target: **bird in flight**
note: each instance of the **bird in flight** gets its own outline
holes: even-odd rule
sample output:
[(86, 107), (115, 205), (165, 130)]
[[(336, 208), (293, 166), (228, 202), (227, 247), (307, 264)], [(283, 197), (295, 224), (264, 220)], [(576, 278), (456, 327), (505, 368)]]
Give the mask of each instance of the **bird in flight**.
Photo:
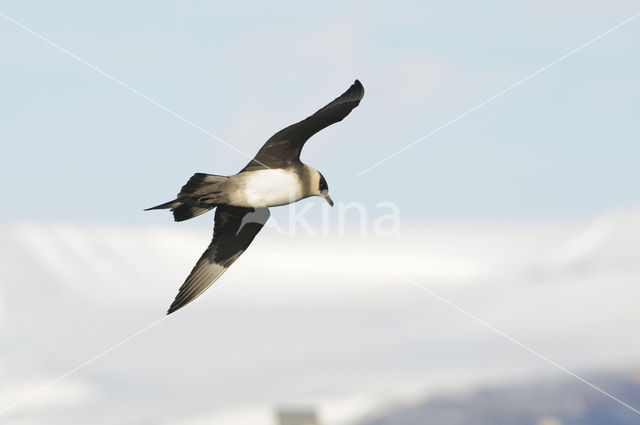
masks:
[(323, 175), (313, 168), (301, 162), (300, 155), (305, 142), (317, 132), (345, 118), (360, 102), (364, 95), (364, 88), (357, 79), (347, 91), (309, 117), (278, 132), (266, 142), (251, 161), (238, 174), (227, 176), (199, 173), (194, 174), (182, 188), (176, 199), (148, 209), (170, 209), (176, 221), (184, 221), (216, 208), (213, 239), (181, 287), (167, 314), (171, 314), (194, 300), (214, 283), (248, 247), (270, 216), (269, 207), (286, 205), (311, 196), (323, 197), (332, 207), (333, 203), (329, 195), (327, 183)]

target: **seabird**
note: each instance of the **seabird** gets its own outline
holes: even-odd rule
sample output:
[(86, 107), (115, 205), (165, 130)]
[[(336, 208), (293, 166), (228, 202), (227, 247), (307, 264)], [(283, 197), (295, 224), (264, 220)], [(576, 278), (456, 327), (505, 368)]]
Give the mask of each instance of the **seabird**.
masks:
[(300, 153), (306, 141), (317, 132), (345, 118), (360, 102), (364, 94), (364, 88), (357, 79), (347, 91), (309, 117), (278, 132), (266, 142), (251, 161), (238, 174), (227, 176), (199, 173), (194, 174), (182, 188), (176, 199), (145, 210), (170, 209), (176, 221), (184, 221), (216, 208), (212, 241), (180, 288), (167, 313), (170, 314), (190, 303), (212, 285), (248, 247), (270, 216), (269, 207), (286, 205), (311, 196), (323, 197), (332, 207), (333, 202), (329, 195), (327, 182), (322, 174), (313, 168), (301, 162)]

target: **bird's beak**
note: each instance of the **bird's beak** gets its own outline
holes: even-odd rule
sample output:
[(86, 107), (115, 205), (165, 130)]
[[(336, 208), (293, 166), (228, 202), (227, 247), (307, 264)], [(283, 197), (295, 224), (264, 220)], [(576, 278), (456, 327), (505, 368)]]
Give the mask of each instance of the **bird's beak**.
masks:
[(333, 201), (329, 195), (327, 190), (323, 190), (321, 195), (327, 202), (332, 208), (334, 206), (334, 202)]

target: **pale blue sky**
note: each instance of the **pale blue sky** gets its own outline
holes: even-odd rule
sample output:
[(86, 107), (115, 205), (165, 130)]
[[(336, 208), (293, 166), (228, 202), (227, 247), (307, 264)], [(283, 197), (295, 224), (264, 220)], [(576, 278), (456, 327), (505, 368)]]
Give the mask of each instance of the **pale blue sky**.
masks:
[[(277, 130), (314, 112), (360, 78), (367, 92), (362, 103), (346, 120), (315, 136), (304, 150), (303, 159), (326, 175), (335, 201), (397, 202), (404, 216), (417, 220), (452, 218), (489, 218), (583, 217), (635, 203), (639, 199), (640, 71), (640, 18), (632, 22), (362, 177), (355, 174), (573, 49), (640, 11), (640, 2), (618, 1), (607, 2), (549, 1), (530, 2), (359, 2), (355, 3), (325, 2), (316, 7), (294, 3), (239, 3), (233, 6), (202, 1), (180, 2), (0, 2), (1, 11), (251, 155)], [(247, 159), (0, 17), (0, 138), (3, 150), (0, 160), (1, 220), (66, 220), (166, 223), (169, 215), (144, 213), (141, 209), (170, 199), (194, 171), (233, 174), (246, 163)]]

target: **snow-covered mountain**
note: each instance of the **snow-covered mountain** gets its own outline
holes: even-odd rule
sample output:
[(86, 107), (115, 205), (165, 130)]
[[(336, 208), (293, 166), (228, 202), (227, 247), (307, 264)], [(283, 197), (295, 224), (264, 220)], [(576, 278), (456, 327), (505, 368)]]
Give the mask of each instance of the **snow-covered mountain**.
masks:
[(629, 407), (599, 393), (595, 392), (587, 385), (569, 376), (508, 385), (485, 387), (462, 393), (442, 395), (404, 406), (398, 406), (365, 419), (360, 425), (412, 425), (417, 424), (464, 425), (472, 424), (481, 425), (523, 424), (540, 425), (634, 425), (638, 423), (638, 414), (634, 409), (640, 405), (640, 376), (637, 370), (627, 369), (586, 375), (587, 379), (599, 387), (604, 388), (620, 397)]

